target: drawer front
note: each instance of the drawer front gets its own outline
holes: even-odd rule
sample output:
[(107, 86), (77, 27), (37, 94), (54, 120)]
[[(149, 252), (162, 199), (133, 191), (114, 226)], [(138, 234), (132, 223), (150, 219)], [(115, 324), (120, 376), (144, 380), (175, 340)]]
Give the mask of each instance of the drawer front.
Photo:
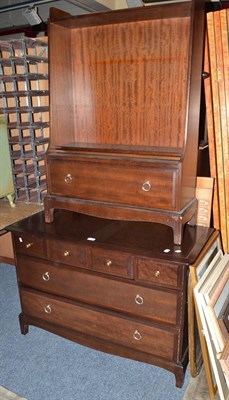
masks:
[(31, 255), (35, 257), (37, 257), (46, 258), (45, 243), (43, 238), (41, 237), (35, 236), (29, 233), (13, 233), (13, 240), (15, 248), (17, 254), (22, 254), (30, 256)]
[(96, 271), (116, 276), (124, 277), (128, 278), (132, 278), (133, 276), (132, 259), (130, 255), (114, 251), (109, 251), (102, 249), (98, 249), (94, 248), (91, 252), (91, 257), (92, 269)]
[(181, 271), (181, 266), (174, 264), (163, 262), (165, 263), (158, 262), (154, 260), (145, 258), (138, 258), (136, 264), (136, 279), (140, 281), (147, 282), (151, 282), (157, 285), (174, 288), (183, 288), (183, 281)]
[(19, 257), (17, 265), (17, 271), (20, 284), (26, 286), (71, 299), (126, 313), (151, 320), (175, 326), (180, 319), (179, 316), (180, 292), (158, 290), (109, 279), (91, 274), (78, 271), (71, 268), (65, 267), (60, 268), (49, 263), (31, 259)]
[(110, 341), (122, 345), (160, 357), (166, 358), (168, 360), (173, 360), (175, 352), (174, 349), (178, 341), (176, 331), (163, 329), (150, 324), (144, 324), (129, 318), (120, 317), (114, 314), (104, 312), (91, 308), (83, 307), (75, 303), (68, 301), (63, 301), (57, 298), (22, 289), (21, 294), (22, 309), (25, 314), (48, 322), (105, 340)]
[(74, 161), (49, 160), (50, 194), (89, 200), (106, 202), (124, 205), (171, 210), (176, 210), (178, 195), (177, 191), (179, 174), (177, 168), (169, 167), (165, 165), (157, 166), (147, 165), (141, 166), (141, 163), (135, 163), (123, 164), (118, 161), (109, 162), (99, 159), (86, 160), (82, 161), (76, 158)]
[(82, 246), (76, 245), (75, 243), (71, 242), (50, 239), (46, 239), (46, 243), (48, 259), (52, 261), (83, 268), (87, 268), (86, 252), (86, 248)]

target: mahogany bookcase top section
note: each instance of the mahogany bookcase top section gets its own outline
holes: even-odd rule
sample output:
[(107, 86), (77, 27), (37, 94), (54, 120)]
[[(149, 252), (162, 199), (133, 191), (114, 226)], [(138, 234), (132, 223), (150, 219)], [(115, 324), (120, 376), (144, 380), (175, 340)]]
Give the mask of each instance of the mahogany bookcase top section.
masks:
[[(76, 16), (72, 16), (55, 9), (50, 12), (49, 32), (50, 104), (50, 152), (54, 149), (64, 150), (88, 145), (90, 149), (110, 149), (143, 152), (182, 159), (187, 145), (187, 138), (190, 126), (188, 109), (192, 106), (192, 96), (195, 96), (195, 108), (197, 103), (196, 86), (199, 94), (202, 69), (202, 22), (197, 5), (202, 1), (189, 1), (176, 3), (133, 8)], [(197, 130), (191, 123), (191, 136), (196, 136)], [(196, 42), (196, 36), (200, 45)]]
[(190, 1), (178, 2), (174, 2), (161, 5), (156, 5), (144, 7), (138, 7), (116, 10), (73, 16), (67, 13), (65, 13), (53, 7), (50, 10), (50, 16), (49, 21), (56, 24), (64, 27), (70, 29), (93, 26), (97, 25), (116, 24), (130, 22), (145, 21), (154, 19), (175, 18), (173, 17), (179, 18), (191, 16), (192, 2)]

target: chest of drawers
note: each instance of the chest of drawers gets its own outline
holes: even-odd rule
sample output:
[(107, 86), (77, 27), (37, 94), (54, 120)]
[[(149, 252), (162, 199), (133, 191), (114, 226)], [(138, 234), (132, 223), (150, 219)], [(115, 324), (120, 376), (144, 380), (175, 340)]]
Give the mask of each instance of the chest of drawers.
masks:
[(20, 316), (21, 330), (26, 335), (31, 324), (95, 349), (149, 363), (165, 368), (175, 374), (177, 387), (182, 386), (184, 375), (188, 361), (188, 333), (187, 288), (189, 266), (195, 262), (212, 236), (214, 230), (209, 228), (185, 226), (184, 239), (181, 246), (174, 246), (172, 232), (168, 226), (143, 222), (133, 222), (102, 219), (68, 211), (56, 210), (53, 224), (45, 223), (44, 213), (40, 212), (7, 228), (12, 232), (22, 312)]

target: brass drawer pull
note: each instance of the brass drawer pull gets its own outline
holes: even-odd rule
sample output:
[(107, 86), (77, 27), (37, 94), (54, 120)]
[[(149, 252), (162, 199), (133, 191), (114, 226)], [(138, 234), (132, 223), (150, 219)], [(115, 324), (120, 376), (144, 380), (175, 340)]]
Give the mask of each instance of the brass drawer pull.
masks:
[(45, 281), (49, 281), (50, 277), (49, 272), (45, 272), (42, 276), (43, 280)]
[(64, 181), (68, 184), (72, 183), (73, 182), (73, 178), (71, 174), (70, 173), (66, 175), (64, 179)]
[(48, 305), (44, 307), (44, 311), (48, 314), (50, 314), (52, 312), (51, 305)]
[(133, 334), (134, 339), (138, 341), (141, 340), (142, 337), (139, 331), (136, 330)]
[(109, 268), (112, 264), (112, 261), (111, 260), (107, 260), (106, 263), (106, 264)]
[(33, 245), (32, 241), (31, 243), (26, 244), (26, 248), (28, 249), (29, 248)]
[(160, 275), (160, 271), (158, 269), (155, 273), (155, 277), (159, 277)]
[(150, 182), (148, 181), (147, 181), (143, 183), (142, 186), (142, 190), (146, 192), (149, 192), (151, 190), (152, 186)]
[(138, 293), (135, 298), (135, 303), (139, 305), (142, 305), (144, 302), (143, 296), (142, 298)]
[(64, 256), (66, 257), (70, 255), (68, 254), (70, 254), (68, 250), (66, 250), (64, 252)]

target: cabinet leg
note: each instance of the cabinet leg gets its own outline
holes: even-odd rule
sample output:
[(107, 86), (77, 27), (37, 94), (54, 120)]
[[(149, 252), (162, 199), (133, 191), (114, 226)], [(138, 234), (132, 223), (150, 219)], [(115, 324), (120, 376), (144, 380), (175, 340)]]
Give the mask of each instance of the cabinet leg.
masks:
[(9, 201), (11, 207), (15, 207), (15, 202), (14, 204), (15, 196), (13, 192), (12, 194), (8, 194), (7, 197)]
[(21, 332), (24, 336), (25, 335), (27, 334), (29, 330), (29, 326), (26, 322), (24, 315), (21, 313), (19, 316), (19, 320)]
[(196, 226), (197, 216), (197, 201), (196, 199), (193, 203), (192, 201), (190, 208), (189, 208), (181, 215), (172, 220), (172, 222), (167, 224), (169, 225), (173, 228), (174, 240), (174, 244), (179, 245), (181, 245), (183, 236), (183, 231), (186, 224), (188, 224), (192, 226)]
[(197, 222), (197, 214), (196, 212), (188, 222), (189, 225), (192, 226), (196, 226)]
[(185, 376), (184, 372), (183, 367), (181, 367), (177, 366), (176, 368), (175, 366), (175, 371), (174, 371), (176, 382), (176, 387), (181, 388), (182, 388), (184, 381), (184, 376)]
[(54, 218), (54, 208), (45, 208), (45, 222), (48, 223), (52, 223)]
[(181, 245), (182, 241), (183, 231), (183, 225), (181, 221), (180, 223), (178, 223), (171, 228), (173, 228), (174, 244), (179, 245)]

